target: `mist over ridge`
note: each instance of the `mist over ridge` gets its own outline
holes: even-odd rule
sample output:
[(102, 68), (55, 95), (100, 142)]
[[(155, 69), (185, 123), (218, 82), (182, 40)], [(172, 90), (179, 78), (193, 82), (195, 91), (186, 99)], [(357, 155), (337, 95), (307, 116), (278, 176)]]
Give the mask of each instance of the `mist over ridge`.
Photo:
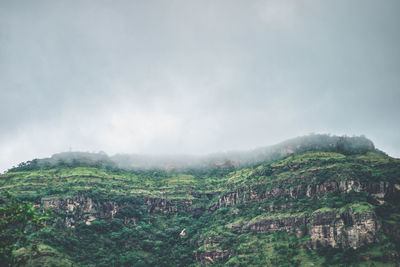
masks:
[(52, 155), (50, 158), (36, 159), (19, 165), (16, 169), (27, 168), (48, 168), (52, 166), (63, 164), (69, 166), (84, 166), (88, 165), (100, 167), (119, 168), (131, 170), (140, 169), (155, 169), (170, 170), (190, 168), (196, 169), (201, 168), (231, 169), (263, 163), (270, 162), (295, 154), (311, 151), (323, 151), (336, 152), (349, 155), (352, 154), (360, 154), (372, 151), (381, 151), (375, 148), (373, 142), (364, 136), (340, 136), (325, 134), (310, 134), (310, 135), (293, 138), (271, 146), (262, 147), (251, 150), (222, 152), (205, 155), (173, 154), (169, 155), (133, 154), (117, 154), (110, 156), (103, 152), (96, 153), (86, 152), (63, 152)]

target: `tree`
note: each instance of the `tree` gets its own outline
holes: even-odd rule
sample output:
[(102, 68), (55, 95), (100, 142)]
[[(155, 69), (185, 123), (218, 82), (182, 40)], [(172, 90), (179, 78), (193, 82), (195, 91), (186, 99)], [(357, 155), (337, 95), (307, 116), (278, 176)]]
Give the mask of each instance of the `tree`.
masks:
[(18, 243), (25, 246), (27, 233), (26, 231), (28, 227), (35, 229), (39, 229), (44, 227), (44, 220), (49, 218), (42, 216), (39, 212), (35, 210), (32, 204), (18, 199), (8, 192), (6, 191), (1, 193), (0, 198), (0, 266), (12, 266), (14, 262), (12, 254), (13, 250)]

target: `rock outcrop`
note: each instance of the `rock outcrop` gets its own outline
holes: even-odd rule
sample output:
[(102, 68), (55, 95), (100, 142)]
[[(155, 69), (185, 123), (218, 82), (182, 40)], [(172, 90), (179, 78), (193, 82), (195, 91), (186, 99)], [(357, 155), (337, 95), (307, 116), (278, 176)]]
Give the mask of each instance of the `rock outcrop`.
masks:
[(65, 225), (68, 227), (74, 227), (74, 223), (85, 223), (89, 225), (92, 222), (96, 220), (102, 220), (114, 218), (116, 214), (120, 209), (117, 203), (112, 201), (93, 201), (91, 197), (84, 196), (78, 195), (80, 196), (66, 197), (50, 197), (41, 199), (41, 208), (49, 209), (60, 212), (64, 214)]
[(193, 200), (189, 199), (173, 199), (171, 200), (163, 198), (154, 198), (144, 197), (144, 201), (147, 205), (147, 212), (150, 213), (156, 212), (169, 213), (176, 213), (181, 210), (185, 210), (186, 211), (191, 210), (191, 207), (193, 203)]
[(224, 250), (218, 247), (220, 246), (218, 239), (220, 239), (220, 237), (212, 237), (208, 236), (203, 242), (203, 249), (194, 252), (194, 258), (195, 258), (197, 262), (205, 264), (213, 264), (217, 263), (217, 262), (228, 258), (231, 256), (231, 252), (228, 250)]
[[(90, 197), (78, 195), (80, 196), (66, 197), (54, 197), (42, 198), (41, 201), (40, 206), (45, 209), (49, 209), (60, 212), (64, 214), (65, 224), (68, 227), (73, 227), (75, 223), (84, 223), (89, 224), (93, 221), (98, 220), (103, 220), (112, 219), (118, 212), (126, 207), (129, 203), (118, 203), (114, 201), (95, 201)], [(179, 200), (170, 200), (162, 198), (155, 198), (143, 197), (143, 203), (147, 206), (146, 211), (149, 213), (157, 212), (168, 213), (173, 213), (175, 214), (182, 210), (188, 211), (189, 210), (193, 210), (193, 200), (177, 199)], [(135, 223), (137, 219), (133, 218), (125, 218), (125, 221), (129, 220)]]
[(323, 246), (340, 247), (348, 246), (355, 249), (366, 244), (372, 243), (377, 239), (377, 234), (381, 228), (381, 224), (377, 220), (375, 213), (371, 212), (356, 213), (352, 210), (344, 212), (339, 212), (334, 210), (332, 211), (314, 213), (312, 218), (310, 221), (310, 229), (309, 231), (314, 249), (319, 244)]
[(357, 248), (366, 244), (373, 243), (377, 238), (377, 234), (381, 228), (381, 224), (377, 221), (377, 217), (373, 211), (368, 211), (357, 213), (351, 209), (345, 211), (336, 210), (332, 210), (321, 212), (316, 212), (311, 215), (292, 215), (276, 217), (272, 216), (259, 218), (239, 225), (235, 224), (230, 224), (226, 227), (242, 231), (254, 231), (260, 233), (269, 233), (278, 231), (293, 232), (299, 237), (309, 234), (311, 239), (313, 249), (318, 246), (347, 247)]
[[(310, 197), (322, 195), (331, 192), (337, 191), (340, 193), (347, 193), (351, 191), (359, 192), (364, 191), (369, 193), (377, 199), (382, 199), (384, 198), (398, 189), (392, 184), (388, 182), (361, 182), (353, 180), (346, 181), (328, 181), (318, 184), (310, 184), (302, 183), (298, 185), (287, 187), (279, 187), (282, 185), (277, 183), (277, 186), (271, 189), (266, 190), (265, 192), (259, 193), (256, 188), (240, 188), (233, 192), (225, 193), (218, 201), (209, 207), (209, 210), (213, 211), (219, 208), (226, 207), (231, 207), (237, 204), (250, 203), (257, 203), (269, 199), (285, 199), (283, 198), (299, 199), (305, 197)], [(295, 184), (297, 181), (285, 181), (286, 184)], [(261, 188), (263, 185), (259, 185)]]
[(198, 251), (194, 253), (195, 260), (200, 263), (207, 264), (214, 264), (219, 261), (222, 260), (226, 259), (230, 257), (230, 253), (228, 250), (216, 249), (209, 249), (211, 250)]
[(271, 217), (265, 218), (246, 224), (243, 229), (247, 230), (254, 231), (262, 233), (273, 232), (278, 231), (295, 232), (296, 236), (300, 237), (305, 234), (305, 230), (307, 226), (307, 217), (303, 216), (290, 216), (281, 218)]

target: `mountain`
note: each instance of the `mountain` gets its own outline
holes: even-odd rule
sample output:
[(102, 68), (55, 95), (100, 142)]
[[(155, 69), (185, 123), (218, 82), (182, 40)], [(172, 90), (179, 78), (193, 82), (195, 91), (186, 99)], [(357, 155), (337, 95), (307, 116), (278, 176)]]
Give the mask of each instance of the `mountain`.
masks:
[(108, 156), (103, 153), (66, 152), (20, 164), (0, 176), (0, 189), (9, 191), (22, 200), (34, 203), (38, 210), (52, 210), (52, 218), (41, 231), (27, 230), (27, 239), (36, 249), (31, 246), (15, 248), (14, 254), (20, 266), (201, 266), (205, 265), (226, 266), (400, 266), (400, 160), (391, 157), (375, 148), (373, 143), (365, 137), (344, 137), (325, 135), (310, 135), (292, 139), (274, 146), (247, 151), (215, 154), (204, 156), (158, 156), (122, 155)]

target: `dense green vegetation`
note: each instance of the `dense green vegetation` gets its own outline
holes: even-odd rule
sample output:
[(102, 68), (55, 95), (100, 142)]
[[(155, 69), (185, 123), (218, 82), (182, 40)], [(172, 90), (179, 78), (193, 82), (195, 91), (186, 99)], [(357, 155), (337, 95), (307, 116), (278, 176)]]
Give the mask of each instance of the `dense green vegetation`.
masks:
[[(400, 185), (400, 161), (370, 147), (364, 139), (335, 139), (334, 146), (324, 145), (316, 148), (314, 141), (308, 148), (304, 145), (288, 154), (276, 155), (267, 159), (242, 166), (229, 165), (208, 167), (162, 169), (158, 168), (122, 169), (103, 156), (93, 161), (75, 159), (44, 164), (37, 160), (22, 164), (0, 176), (0, 189), (14, 193), (20, 200), (38, 203), (53, 199), (61, 201), (52, 218), (41, 231), (31, 231), (25, 235), (28, 244), (35, 244), (35, 251), (25, 244), (16, 244), (14, 254), (22, 266), (201, 266), (207, 263), (222, 266), (398, 266), (400, 246), (399, 232), (400, 226)], [(371, 242), (362, 243), (355, 249), (346, 243), (333, 247), (314, 242), (311, 236), (313, 218), (327, 218), (331, 215), (343, 219), (344, 228), (354, 226), (354, 218), (374, 218), (380, 229)], [(253, 230), (253, 226), (272, 219), (275, 225), (295, 224), (304, 220), (304, 224), (289, 230)], [(376, 194), (382, 186), (389, 188), (383, 197)], [(332, 140), (325, 137), (323, 144), (329, 144)], [(390, 229), (391, 235), (383, 229)]]
[[(1, 266), (14, 266), (17, 262), (13, 255), (13, 251), (16, 245), (22, 246), (26, 246), (27, 242), (27, 236), (29, 232), (32, 232), (36, 229), (44, 227), (44, 221), (50, 218), (41, 215), (39, 212), (34, 209), (33, 205), (24, 201), (23, 202), (16, 198), (7, 191), (3, 191), (0, 197), (0, 260)], [(29, 247), (33, 250), (36, 250), (36, 245)]]

